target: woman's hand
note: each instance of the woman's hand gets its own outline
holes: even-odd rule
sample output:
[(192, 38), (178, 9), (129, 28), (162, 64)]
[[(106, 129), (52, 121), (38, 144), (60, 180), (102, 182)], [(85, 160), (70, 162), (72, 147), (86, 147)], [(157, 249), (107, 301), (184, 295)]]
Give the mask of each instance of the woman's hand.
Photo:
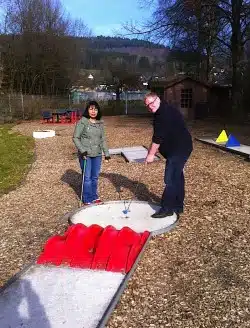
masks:
[(82, 153), (81, 152), (81, 157), (84, 161), (86, 159), (87, 155), (87, 151), (86, 151)]

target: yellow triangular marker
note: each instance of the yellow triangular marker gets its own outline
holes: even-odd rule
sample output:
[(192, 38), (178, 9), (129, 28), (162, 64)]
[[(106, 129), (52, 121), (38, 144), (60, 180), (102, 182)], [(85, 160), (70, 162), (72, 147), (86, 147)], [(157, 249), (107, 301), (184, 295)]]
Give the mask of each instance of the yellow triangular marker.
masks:
[(216, 140), (217, 143), (223, 143), (228, 141), (228, 137), (225, 130), (222, 130), (222, 131)]

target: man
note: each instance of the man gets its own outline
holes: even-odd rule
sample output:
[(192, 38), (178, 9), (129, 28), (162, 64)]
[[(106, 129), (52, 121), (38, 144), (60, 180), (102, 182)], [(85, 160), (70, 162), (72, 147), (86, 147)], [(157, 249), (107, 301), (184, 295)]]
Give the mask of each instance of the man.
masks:
[(160, 210), (152, 215), (153, 218), (162, 218), (173, 215), (174, 211), (178, 215), (183, 212), (185, 192), (185, 183), (183, 169), (193, 149), (192, 138), (187, 128), (183, 117), (180, 111), (159, 98), (156, 93), (153, 92), (146, 95), (144, 102), (149, 111), (154, 114), (154, 122), (153, 126), (154, 130), (152, 139), (152, 143), (145, 161), (149, 163), (153, 162), (155, 154), (158, 152), (167, 160), (165, 170), (164, 181), (166, 185), (162, 197)]

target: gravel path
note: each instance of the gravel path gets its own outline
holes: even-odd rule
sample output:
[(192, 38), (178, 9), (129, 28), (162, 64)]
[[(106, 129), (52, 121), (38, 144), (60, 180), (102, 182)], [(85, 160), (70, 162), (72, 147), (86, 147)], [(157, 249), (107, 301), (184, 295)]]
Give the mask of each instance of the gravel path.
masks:
[[(250, 323), (250, 204), (250, 165), (241, 158), (195, 142), (195, 149), (186, 168), (186, 208), (178, 226), (172, 233), (156, 237), (150, 243), (139, 265), (110, 320), (108, 328), (152, 327), (213, 328), (249, 327)], [(80, 172), (72, 140), (73, 126), (55, 126), (57, 137), (36, 141), (36, 154), (37, 158), (24, 182), (20, 187), (1, 198), (0, 207), (1, 216), (0, 225), (0, 285), (4, 283), (25, 264), (40, 253), (41, 247), (50, 235), (61, 233), (66, 229), (66, 223), (59, 218), (68, 211), (78, 206), (78, 197), (76, 193), (80, 193)], [(100, 196), (105, 200), (119, 200), (115, 185), (122, 185), (124, 199), (131, 197), (143, 164), (127, 164), (120, 156), (114, 156), (110, 162), (103, 162), (100, 184)], [(107, 140), (110, 148), (137, 145), (150, 145), (151, 129), (148, 119), (116, 118), (109, 117), (105, 119), (107, 127)], [(149, 200), (158, 201), (163, 187), (162, 179), (164, 163), (160, 161), (149, 165), (138, 189), (137, 197), (141, 200)], [(28, 135), (42, 126), (34, 122), (17, 125), (15, 130)], [(193, 127), (193, 136), (202, 131), (198, 127)]]

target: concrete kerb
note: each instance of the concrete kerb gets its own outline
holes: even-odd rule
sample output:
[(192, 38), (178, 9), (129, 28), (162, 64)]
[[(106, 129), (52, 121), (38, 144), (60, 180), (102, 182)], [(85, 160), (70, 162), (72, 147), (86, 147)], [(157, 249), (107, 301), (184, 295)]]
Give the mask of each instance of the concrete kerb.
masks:
[(130, 278), (133, 274), (135, 271), (138, 264), (141, 259), (146, 248), (149, 242), (152, 237), (151, 233), (139, 254), (133, 266), (129, 272), (130, 273), (127, 273), (110, 303), (107, 308), (100, 321), (96, 328), (105, 328), (105, 326), (109, 320), (111, 316), (113, 311), (117, 305), (125, 289)]
[[(207, 145), (212, 146), (221, 150), (231, 152), (233, 154), (239, 155), (240, 156), (244, 158), (245, 158), (246, 161), (250, 161), (250, 155), (244, 153), (236, 149), (231, 148), (227, 147), (225, 147), (225, 144), (218, 144), (209, 142), (209, 140), (205, 140), (201, 138), (195, 138), (195, 140)], [(214, 138), (209, 138), (212, 139)]]
[(36, 262), (36, 258), (34, 258), (30, 263), (26, 264), (14, 275), (1, 287), (0, 288), (0, 295), (13, 283), (17, 281), (18, 279), (22, 277), (22, 275), (26, 273)]

